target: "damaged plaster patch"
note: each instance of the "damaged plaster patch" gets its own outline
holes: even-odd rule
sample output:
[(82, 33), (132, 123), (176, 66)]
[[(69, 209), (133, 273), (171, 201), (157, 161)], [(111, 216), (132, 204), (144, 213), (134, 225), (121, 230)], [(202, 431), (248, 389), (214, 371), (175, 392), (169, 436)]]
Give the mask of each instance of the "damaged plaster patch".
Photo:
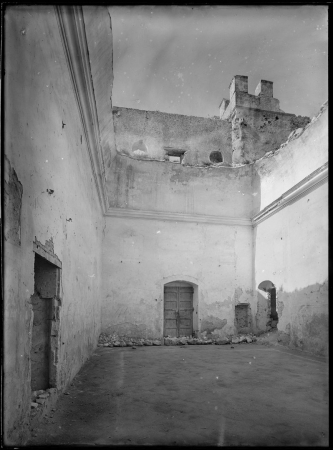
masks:
[(280, 302), (277, 298), (277, 307), (278, 317), (281, 318), (282, 316), (283, 311), (284, 307), (284, 304), (281, 300)]
[(207, 331), (205, 332), (211, 333), (215, 330), (219, 330), (223, 328), (227, 323), (227, 319), (221, 319), (217, 317), (210, 315), (209, 315), (203, 319), (201, 325), (201, 330), (202, 332)]
[(9, 159), (5, 156), (4, 204), (5, 213), (4, 232), (5, 241), (6, 240), (15, 245), (21, 246), (21, 213), (22, 201), (23, 187), (10, 163)]
[(291, 328), (290, 339), (291, 346), (315, 354), (325, 356), (327, 355), (328, 329), (328, 315), (323, 313), (320, 314), (316, 313), (311, 306), (305, 305), (299, 309), (299, 313), (293, 323)]
[[(311, 121), (310, 120), (310, 119), (306, 117), (298, 116), (293, 119), (295, 126), (299, 125), (298, 126), (298, 128), (290, 133), (286, 142), (282, 143), (279, 148), (283, 148), (288, 145), (291, 141), (296, 139), (300, 137), (304, 132), (307, 129), (314, 123), (318, 120), (327, 108), (328, 106), (328, 101), (326, 101), (321, 107), (317, 115), (313, 117)], [(268, 157), (268, 154), (264, 155)], [(308, 119), (309, 120), (304, 120), (304, 119)]]

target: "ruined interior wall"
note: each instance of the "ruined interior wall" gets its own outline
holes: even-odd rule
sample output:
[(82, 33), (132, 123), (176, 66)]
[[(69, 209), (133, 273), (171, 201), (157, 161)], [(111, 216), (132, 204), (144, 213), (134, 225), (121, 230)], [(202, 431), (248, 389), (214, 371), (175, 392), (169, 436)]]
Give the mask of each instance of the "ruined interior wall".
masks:
[(232, 159), (234, 163), (241, 164), (253, 162), (263, 157), (266, 153), (277, 150), (281, 144), (285, 142), (292, 131), (305, 126), (309, 123), (310, 119), (306, 117), (297, 116), (273, 111), (265, 111), (237, 106), (232, 118), (232, 145), (233, 155)]
[[(254, 279), (254, 290), (263, 280), (270, 280), (276, 286), (277, 292), (278, 329), (287, 335), (290, 345), (314, 353), (323, 355), (327, 353), (328, 303), (327, 281), (328, 277), (328, 195), (326, 182), (297, 200), (262, 222), (255, 228), (254, 241), (255, 272)], [(258, 163), (258, 172), (261, 178), (261, 209), (266, 206), (327, 161), (328, 154), (327, 135), (327, 109), (324, 108), (319, 116), (303, 133), (300, 137), (292, 141), (275, 155)], [(264, 330), (267, 317), (264, 310), (266, 301), (261, 292), (257, 290), (258, 298), (257, 326)]]
[(106, 221), (105, 236), (103, 246), (103, 272), (104, 286), (102, 314), (102, 330), (136, 337), (161, 338), (163, 334), (163, 285), (168, 282), (178, 280), (190, 282), (198, 286), (198, 301), (199, 331), (223, 336), (235, 332), (235, 303), (249, 303), (253, 312), (252, 297), (252, 226), (237, 226), (184, 222), (118, 218), (108, 217)]
[[(222, 225), (190, 222), (116, 218), (108, 217), (103, 244), (103, 270), (104, 290), (102, 315), (103, 331), (157, 338), (163, 337), (163, 282), (179, 280), (191, 282), (198, 286), (198, 310), (200, 331), (222, 335), (235, 332), (235, 304), (239, 302), (250, 303), (252, 299), (251, 287), (252, 241), (252, 230), (250, 226)], [(152, 212), (231, 217), (249, 219), (253, 210), (252, 181), (252, 166), (234, 167), (208, 167), (202, 168), (163, 161), (136, 160), (128, 156), (119, 154), (113, 161), (107, 186), (108, 190), (109, 207)], [(229, 128), (226, 123), (215, 127), (215, 122), (206, 119), (118, 108), (114, 108), (117, 150), (130, 152), (133, 142), (141, 138), (147, 146), (150, 157), (164, 157), (163, 145), (188, 149), (192, 159), (187, 161), (193, 164), (208, 157), (212, 150), (217, 150), (222, 137), (228, 143), (227, 134), (221, 134), (221, 127)], [(207, 123), (214, 125), (215, 129), (209, 129)]]
[[(288, 206), (258, 225), (255, 231), (255, 288), (261, 281), (268, 280), (272, 281), (277, 290), (277, 310), (279, 318), (278, 330), (287, 334), (290, 341), (290, 345), (317, 354), (325, 355), (327, 351), (328, 339), (328, 213), (327, 204), (328, 200), (327, 183)], [(259, 329), (265, 330), (267, 316), (264, 310), (265, 302), (262, 291), (258, 291), (257, 318), (257, 324)]]
[(173, 147), (182, 149), (187, 151), (184, 160), (184, 164), (193, 165), (200, 165), (210, 164), (209, 154), (213, 151), (221, 151), (225, 163), (231, 164), (232, 160), (231, 145), (231, 125), (228, 121), (223, 121), (217, 118), (203, 118), (199, 117), (165, 113), (157, 111), (148, 111), (126, 108), (115, 106), (113, 110), (117, 150), (120, 152), (132, 155), (132, 145), (141, 139), (148, 148), (148, 153), (149, 158), (163, 160), (165, 153), (163, 147)]
[(100, 328), (101, 239), (103, 224), (103, 218), (97, 195), (81, 121), (66, 61), (54, 8), (50, 6), (25, 7), (25, 6), (7, 8), (5, 19), (5, 77), (4, 81), (6, 166), (5, 171), (5, 238), (4, 255), (6, 262), (5, 268), (4, 367), (4, 419), (5, 443), (19, 446), (26, 441), (30, 407), (31, 388), (30, 383), (30, 354), (32, 318), (31, 297), (34, 292), (34, 261), (33, 242), (35, 238), (44, 244), (48, 240), (53, 242), (55, 253), (62, 262), (59, 363), (58, 368), (58, 388), (62, 390), (77, 372), (96, 346)]
[(298, 131), (290, 140), (287, 145), (283, 145), (275, 152), (274, 156), (267, 156), (254, 164), (254, 181), (260, 188), (259, 196), (261, 201), (256, 204), (257, 210), (253, 213), (257, 213), (279, 197), (328, 161), (328, 107), (325, 103), (320, 110), (318, 115), (313, 118), (311, 123), (304, 128)]
[(249, 218), (253, 209), (252, 182), (252, 166), (245, 166), (237, 168), (217, 167), (201, 168), (187, 167), (169, 162), (149, 161), (139, 161), (119, 154), (113, 161), (108, 182), (108, 195), (110, 207), (126, 208), (140, 210), (158, 211), (219, 216), (225, 216), (243, 218)]

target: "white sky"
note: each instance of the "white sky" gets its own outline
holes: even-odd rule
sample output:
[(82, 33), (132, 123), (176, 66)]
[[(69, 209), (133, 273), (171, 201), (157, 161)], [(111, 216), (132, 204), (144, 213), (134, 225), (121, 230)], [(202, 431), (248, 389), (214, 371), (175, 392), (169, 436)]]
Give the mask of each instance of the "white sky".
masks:
[(280, 108), (286, 112), (313, 117), (328, 97), (328, 7), (320, 5), (290, 6), (110, 6), (114, 44), (114, 74), (113, 105), (149, 110), (157, 110), (166, 112), (207, 117), (219, 114), (218, 107), (223, 97), (229, 98), (229, 85), (233, 75), (247, 75), (249, 79), (249, 93), (253, 94), (260, 79), (274, 81), (274, 97), (280, 99)]

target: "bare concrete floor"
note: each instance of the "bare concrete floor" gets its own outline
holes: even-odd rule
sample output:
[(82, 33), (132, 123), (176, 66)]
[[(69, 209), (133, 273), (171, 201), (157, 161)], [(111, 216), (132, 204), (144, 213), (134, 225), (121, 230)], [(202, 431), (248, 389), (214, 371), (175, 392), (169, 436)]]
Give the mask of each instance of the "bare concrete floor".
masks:
[(179, 445), (248, 446), (328, 446), (328, 369), (326, 363), (298, 352), (251, 344), (239, 344), (233, 349), (229, 346), (140, 347), (135, 350), (130, 348), (98, 348), (76, 377), (66, 393), (60, 396), (54, 416), (45, 419), (27, 445)]

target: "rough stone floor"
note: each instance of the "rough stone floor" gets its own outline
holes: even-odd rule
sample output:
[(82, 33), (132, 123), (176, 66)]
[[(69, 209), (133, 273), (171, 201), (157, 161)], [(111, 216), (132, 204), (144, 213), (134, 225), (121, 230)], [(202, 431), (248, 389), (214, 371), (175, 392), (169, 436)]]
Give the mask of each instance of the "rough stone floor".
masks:
[(66, 392), (60, 396), (56, 409), (51, 417), (47, 417), (33, 433), (28, 445), (156, 445), (269, 446), (328, 446), (328, 366), (323, 360), (283, 348), (275, 348), (252, 344), (234, 346), (173, 346), (129, 348), (98, 348), (74, 379)]

